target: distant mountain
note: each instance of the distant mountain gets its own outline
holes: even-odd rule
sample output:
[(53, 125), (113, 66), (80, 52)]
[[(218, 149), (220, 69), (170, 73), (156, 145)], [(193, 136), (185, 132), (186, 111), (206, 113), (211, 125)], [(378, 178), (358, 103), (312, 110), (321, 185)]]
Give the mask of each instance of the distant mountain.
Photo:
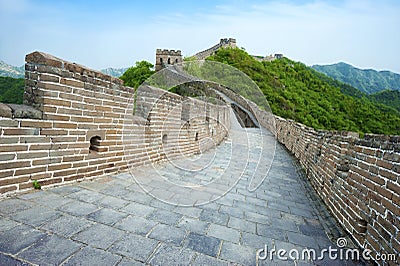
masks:
[[(4, 77), (23, 78), (24, 78), (25, 72), (24, 66), (16, 67), (8, 64), (3, 61), (0, 60), (0, 76)], [(119, 78), (128, 68), (108, 68), (100, 70), (100, 71), (105, 74), (115, 77)]]
[(342, 62), (330, 65), (315, 65), (311, 67), (316, 70), (329, 76), (335, 79), (348, 84), (368, 94), (373, 94), (385, 90), (400, 90), (400, 75), (389, 71), (378, 71), (370, 69), (359, 69), (348, 64)]
[(0, 61), (0, 76), (4, 77), (23, 78), (25, 74), (25, 71), (24, 66), (18, 67), (13, 66), (6, 63), (2, 61)]
[(100, 70), (102, 73), (115, 77), (119, 78), (128, 68), (106, 68), (108, 69), (104, 69)]

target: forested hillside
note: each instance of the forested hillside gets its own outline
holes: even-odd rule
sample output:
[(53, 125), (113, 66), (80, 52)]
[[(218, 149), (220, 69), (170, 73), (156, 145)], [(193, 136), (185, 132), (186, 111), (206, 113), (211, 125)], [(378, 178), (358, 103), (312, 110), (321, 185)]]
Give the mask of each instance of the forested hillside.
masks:
[(376, 102), (379, 103), (384, 104), (397, 110), (397, 111), (400, 115), (400, 91), (394, 90), (385, 90), (368, 96), (371, 100)]
[[(400, 134), (400, 116), (390, 108), (380, 107), (365, 97), (353, 97), (342, 92), (342, 90), (347, 90), (345, 86), (340, 87), (335, 81), (326, 76), (322, 77), (319, 73), (302, 63), (292, 61), (286, 58), (269, 62), (259, 62), (242, 50), (229, 48), (218, 50), (216, 54), (207, 59), (213, 60), (234, 66), (245, 73), (256, 82), (266, 97), (274, 114), (286, 118), (293, 119), (299, 122), (317, 129), (344, 130), (355, 131), (367, 133), (392, 134)], [(349, 91), (355, 90), (348, 87)]]
[(24, 79), (20, 78), (16, 79), (17, 78), (5, 77), (0, 77), (0, 102), (7, 103), (13, 103), (22, 104), (23, 101), (24, 85), (25, 84)]

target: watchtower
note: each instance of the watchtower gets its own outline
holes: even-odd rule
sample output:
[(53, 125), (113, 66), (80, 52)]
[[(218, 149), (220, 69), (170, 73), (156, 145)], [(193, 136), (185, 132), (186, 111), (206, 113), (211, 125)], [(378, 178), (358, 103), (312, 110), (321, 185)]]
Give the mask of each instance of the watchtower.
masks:
[(232, 38), (224, 38), (220, 39), (220, 46), (225, 48), (228, 47), (234, 48), (238, 47), (236, 45), (236, 39)]
[(182, 59), (181, 50), (177, 50), (157, 49), (156, 52), (156, 59), (155, 70), (158, 71), (168, 65), (172, 65), (182, 63)]

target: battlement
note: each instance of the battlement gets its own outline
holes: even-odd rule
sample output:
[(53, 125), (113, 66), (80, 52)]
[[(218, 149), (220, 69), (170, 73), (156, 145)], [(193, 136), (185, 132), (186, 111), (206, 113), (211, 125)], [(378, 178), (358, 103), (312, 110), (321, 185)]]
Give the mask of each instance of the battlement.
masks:
[(176, 50), (160, 49), (156, 49), (156, 55), (164, 55), (177, 56), (181, 56), (181, 50)]
[(220, 42), (219, 44), (223, 47), (229, 46), (232, 47), (236, 47), (236, 39), (232, 38), (222, 38), (221, 37)]

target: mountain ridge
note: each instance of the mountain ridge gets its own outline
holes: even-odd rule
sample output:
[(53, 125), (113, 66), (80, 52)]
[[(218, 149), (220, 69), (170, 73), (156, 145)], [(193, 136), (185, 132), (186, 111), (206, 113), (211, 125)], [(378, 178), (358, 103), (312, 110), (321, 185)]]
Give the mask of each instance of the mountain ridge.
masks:
[[(25, 66), (23, 65), (19, 67), (11, 65), (1, 60), (0, 61), (0, 76), (2, 77), (23, 78), (24, 78), (25, 74)], [(110, 68), (101, 69), (100, 72), (101, 72), (108, 75), (119, 78), (128, 68), (116, 68), (108, 67)]]
[(348, 84), (354, 87), (367, 94), (373, 94), (381, 91), (390, 90), (400, 90), (400, 74), (395, 73), (387, 70), (363, 69), (358, 68), (351, 65), (343, 62), (333, 64), (325, 65), (314, 65), (310, 67), (332, 78)]
[(19, 78), (23, 78), (25, 75), (25, 67), (23, 66), (18, 67), (10, 65), (5, 62), (1, 60), (0, 61), (0, 76), (5, 77)]

